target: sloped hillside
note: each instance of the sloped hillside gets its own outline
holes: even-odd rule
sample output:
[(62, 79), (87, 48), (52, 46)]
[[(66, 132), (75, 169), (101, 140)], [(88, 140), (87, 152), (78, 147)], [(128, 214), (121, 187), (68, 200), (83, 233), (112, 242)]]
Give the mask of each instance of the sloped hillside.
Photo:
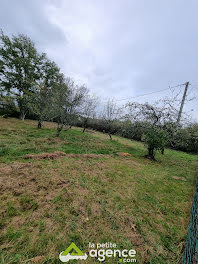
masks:
[[(6, 119), (0, 118), (0, 215), (0, 252), (3, 263), (60, 263), (58, 259), (59, 253), (67, 248), (72, 241), (85, 253), (89, 243), (114, 242), (121, 248), (136, 249), (138, 263), (177, 263), (180, 259), (186, 236), (198, 165), (197, 156), (175, 151), (166, 150), (164, 156), (158, 155), (156, 163), (144, 158), (146, 152), (142, 143), (131, 141), (118, 137), (113, 137), (113, 141), (109, 140), (107, 135), (92, 131), (82, 133), (79, 128), (73, 128), (67, 131), (63, 131), (60, 137), (56, 137), (56, 126), (52, 123), (45, 123), (43, 129), (37, 130), (36, 122), (28, 120), (23, 122), (16, 119)], [(104, 263), (117, 263), (118, 259), (107, 259)], [(94, 259), (87, 259), (86, 263), (99, 263)]]

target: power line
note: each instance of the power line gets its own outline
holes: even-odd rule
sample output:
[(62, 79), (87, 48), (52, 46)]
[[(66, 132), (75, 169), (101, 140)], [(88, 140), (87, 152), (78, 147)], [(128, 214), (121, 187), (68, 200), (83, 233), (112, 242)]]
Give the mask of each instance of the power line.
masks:
[(161, 90), (156, 91), (149, 93), (136, 96), (132, 97), (127, 97), (129, 98), (114, 100), (117, 101), (121, 101), (125, 100), (132, 99), (144, 96), (149, 95), (156, 93), (162, 92), (168, 90), (172, 89), (173, 88), (181, 87), (182, 86), (186, 84), (184, 83), (185, 84), (181, 84), (174, 86)]
[(192, 88), (193, 87), (198, 87), (198, 84), (190, 84)]
[[(151, 92), (146, 94), (143, 94), (131, 97), (120, 99), (116, 99), (113, 101), (122, 101), (136, 98), (144, 96), (153, 94), (161, 92), (175, 88), (181, 87), (182, 86), (187, 84), (185, 83), (181, 84), (173, 86), (172, 86), (168, 88), (156, 91)], [(107, 98), (106, 100), (102, 100), (103, 102), (107, 102), (108, 100)], [(189, 85), (193, 86), (190, 84), (189, 84)]]

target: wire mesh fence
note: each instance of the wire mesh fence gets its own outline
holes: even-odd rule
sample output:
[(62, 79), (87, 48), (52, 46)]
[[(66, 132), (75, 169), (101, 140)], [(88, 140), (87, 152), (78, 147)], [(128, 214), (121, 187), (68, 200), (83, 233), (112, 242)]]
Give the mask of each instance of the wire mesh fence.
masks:
[(182, 260), (182, 264), (198, 264), (198, 175), (197, 177), (197, 181), (195, 193), (191, 211), (190, 224), (189, 224), (187, 237), (185, 250), (184, 251)]

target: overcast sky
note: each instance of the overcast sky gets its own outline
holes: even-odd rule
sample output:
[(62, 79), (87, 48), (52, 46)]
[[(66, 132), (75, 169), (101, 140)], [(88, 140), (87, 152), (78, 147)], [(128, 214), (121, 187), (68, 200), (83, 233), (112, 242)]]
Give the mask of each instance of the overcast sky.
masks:
[[(0, 6), (0, 26), (7, 35), (23, 33), (29, 36), (35, 43), (39, 50), (47, 53), (59, 66), (64, 74), (73, 78), (79, 83), (86, 84), (91, 91), (105, 100), (111, 96), (118, 100), (162, 90), (172, 86), (184, 83), (189, 80), (192, 85), (188, 88), (192, 96), (198, 94), (198, 0), (93, 0), (3, 0)], [(169, 90), (162, 92), (133, 99), (140, 102), (152, 102), (170, 94)], [(198, 116), (197, 104), (198, 99), (186, 105), (185, 109), (189, 111), (194, 108), (193, 117)], [(181, 97), (183, 91), (184, 87), (181, 88)]]

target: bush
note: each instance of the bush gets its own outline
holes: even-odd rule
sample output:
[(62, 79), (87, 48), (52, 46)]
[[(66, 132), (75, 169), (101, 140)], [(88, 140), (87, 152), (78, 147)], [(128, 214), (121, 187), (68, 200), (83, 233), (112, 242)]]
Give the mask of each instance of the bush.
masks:
[(18, 111), (17, 110), (13, 100), (11, 98), (7, 97), (1, 97), (0, 100), (0, 115), (6, 118), (9, 117), (18, 117), (19, 115)]
[[(106, 133), (110, 130), (112, 135), (118, 135), (132, 140), (143, 141), (147, 144), (148, 143), (155, 146), (159, 146), (158, 150), (163, 150), (165, 143), (167, 147), (186, 152), (198, 153), (198, 125), (196, 124), (192, 125), (187, 128), (180, 128), (175, 135), (176, 126), (173, 124), (166, 124), (166, 127), (161, 127), (158, 129), (151, 130), (149, 122), (143, 122), (139, 121), (132, 123), (129, 121), (120, 122), (122, 121), (116, 121), (112, 122), (110, 127), (106, 124), (104, 120), (100, 119), (90, 119), (87, 125), (88, 128), (101, 132)], [(73, 122), (74, 126), (82, 127), (82, 122), (80, 118), (76, 118)]]
[(178, 130), (177, 135), (176, 133), (174, 144), (175, 142), (174, 149), (175, 149), (183, 151), (195, 153), (197, 154), (198, 152), (198, 125), (196, 124), (193, 125), (187, 128)]
[(160, 151), (163, 153), (165, 145), (166, 145), (166, 138), (165, 131), (162, 129), (158, 127), (150, 127), (147, 132), (143, 137), (142, 139), (148, 150), (148, 157), (152, 159), (153, 160), (155, 159), (155, 155), (156, 151)]

